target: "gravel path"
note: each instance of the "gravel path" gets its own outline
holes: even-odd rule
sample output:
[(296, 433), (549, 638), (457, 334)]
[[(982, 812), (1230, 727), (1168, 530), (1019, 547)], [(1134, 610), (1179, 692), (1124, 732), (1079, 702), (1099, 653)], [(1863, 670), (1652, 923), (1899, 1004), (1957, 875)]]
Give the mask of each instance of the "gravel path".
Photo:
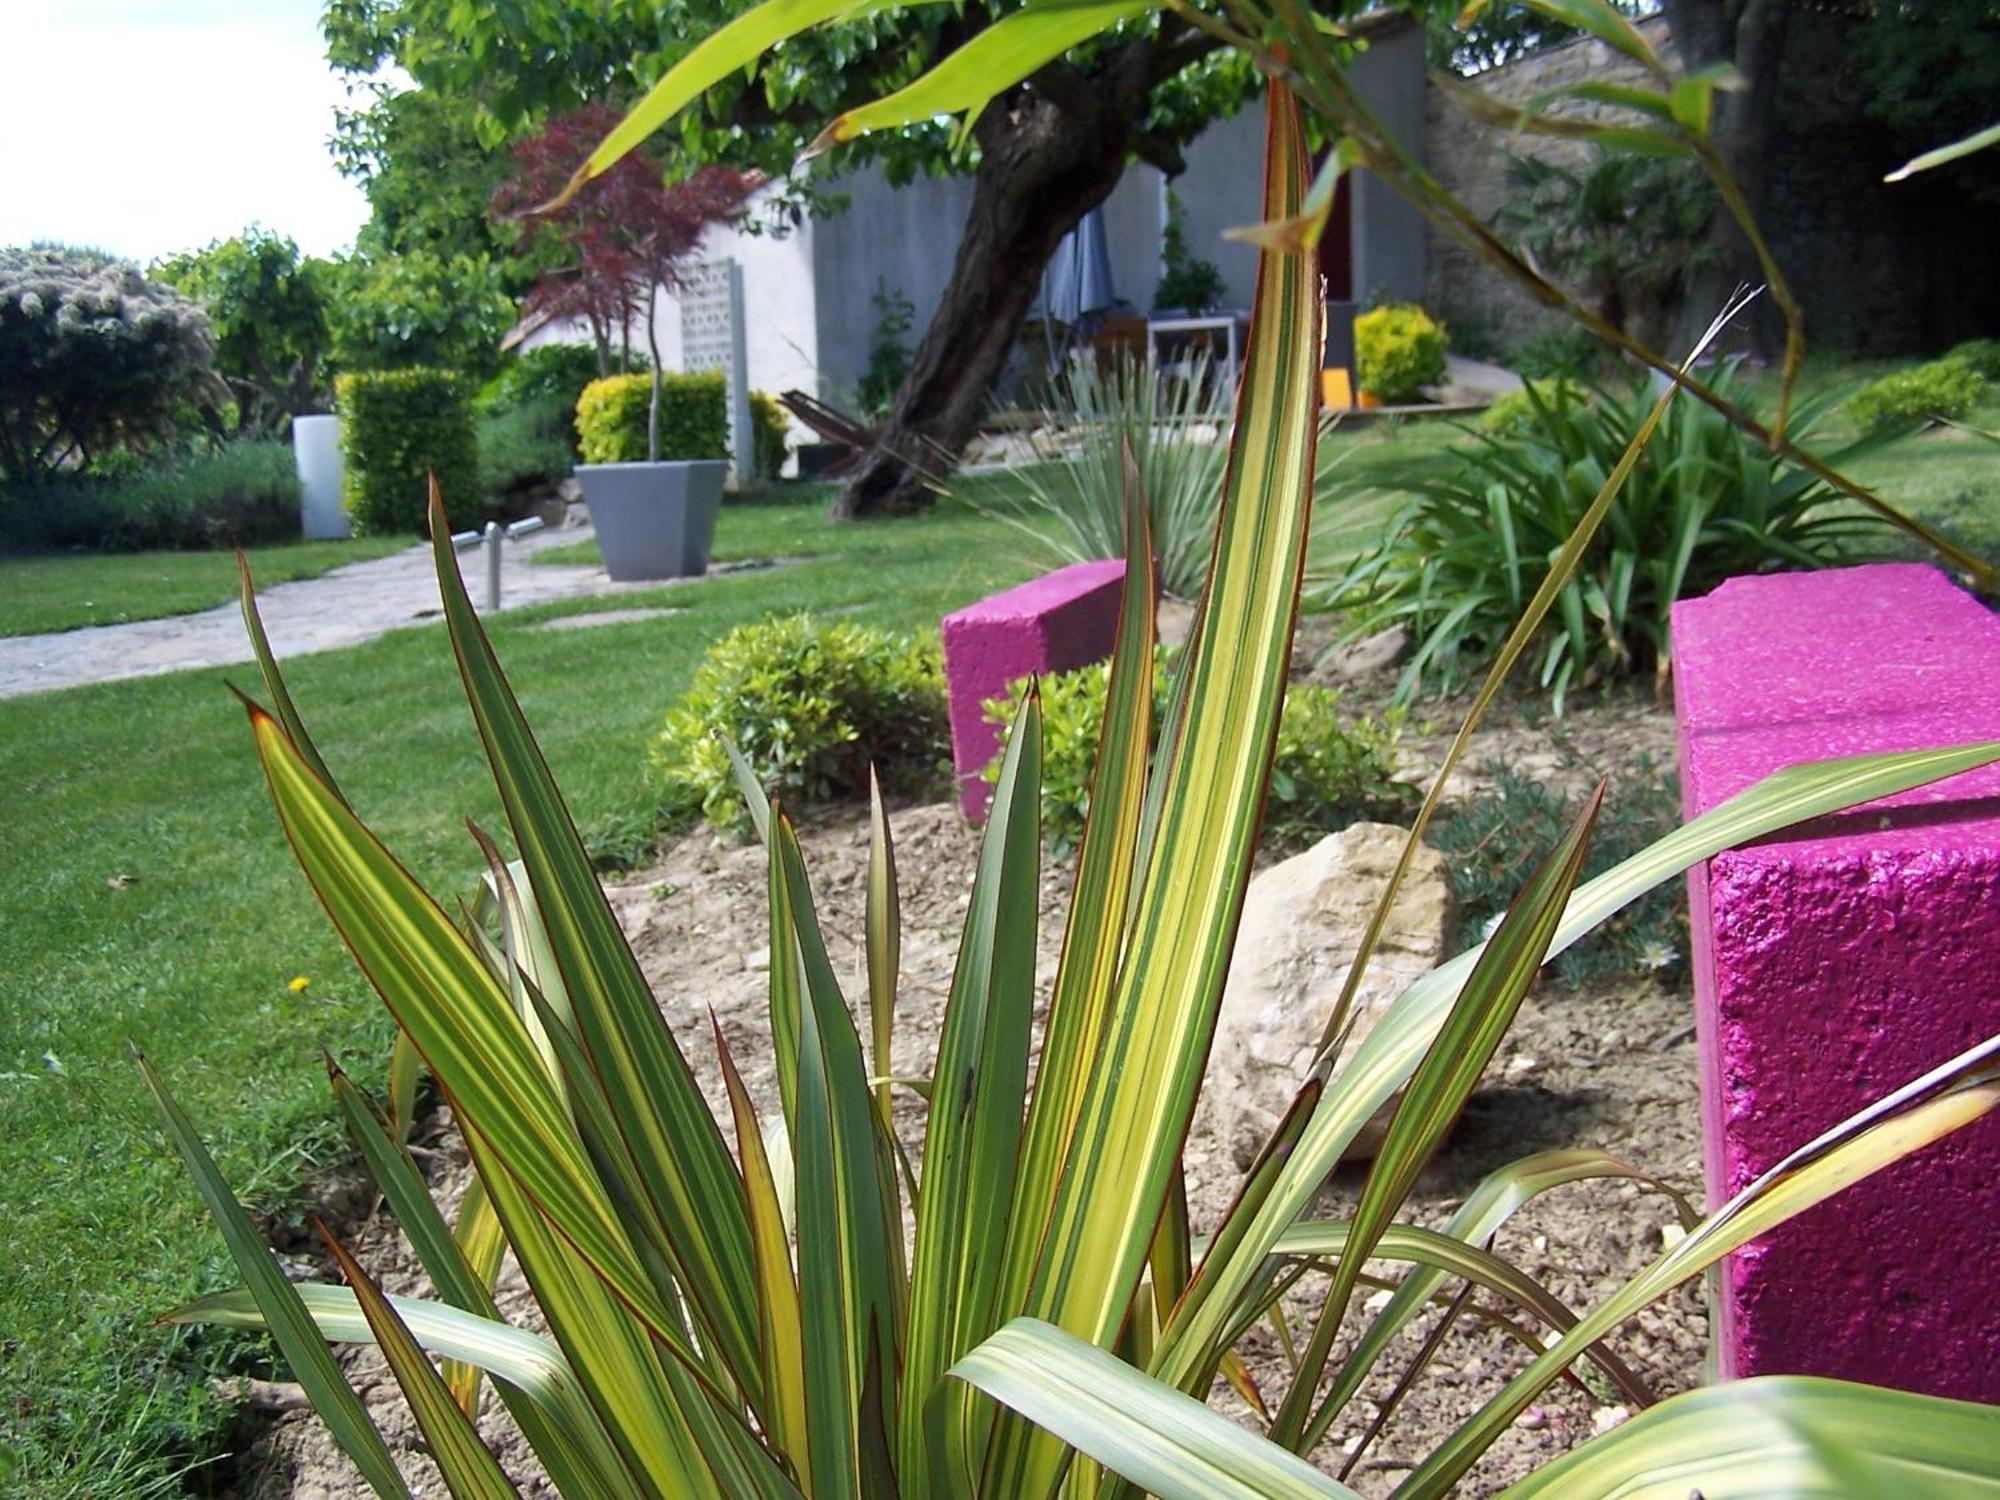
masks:
[[(194, 668), (237, 664), (254, 659), (234, 601), (199, 613), (56, 633), (0, 639), (0, 698)], [(315, 578), (284, 582), (259, 591), (260, 611), (275, 652), (282, 658), (353, 645), (439, 615), (439, 604), (428, 544), (417, 544), (392, 556), (341, 566)], [(588, 529), (565, 528), (546, 531), (504, 544), (503, 609), (570, 598), (657, 588), (657, 583), (613, 583), (600, 566), (528, 565), (528, 558), (539, 550), (588, 538)], [(460, 567), (476, 602), (485, 598), (484, 550), (476, 546), (460, 553)]]

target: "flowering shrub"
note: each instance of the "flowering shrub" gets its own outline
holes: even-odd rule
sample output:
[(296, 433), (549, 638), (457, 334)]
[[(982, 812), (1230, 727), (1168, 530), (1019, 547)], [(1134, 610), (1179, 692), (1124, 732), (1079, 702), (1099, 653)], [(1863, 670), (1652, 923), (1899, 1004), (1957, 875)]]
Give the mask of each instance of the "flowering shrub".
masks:
[(193, 406), (218, 404), (227, 396), (213, 372), (214, 340), (208, 317), (171, 287), (149, 280), (134, 266), (91, 250), (45, 246), (0, 249), (0, 476), (17, 484), (41, 480), (121, 448), (147, 448), (174, 435), (176, 414)]

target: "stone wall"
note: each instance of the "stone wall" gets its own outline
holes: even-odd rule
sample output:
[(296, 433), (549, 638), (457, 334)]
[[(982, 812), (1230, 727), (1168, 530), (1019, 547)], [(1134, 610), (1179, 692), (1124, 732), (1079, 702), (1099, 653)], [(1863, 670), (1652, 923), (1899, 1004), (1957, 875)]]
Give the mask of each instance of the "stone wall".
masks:
[[(2000, 279), (1991, 272), (1991, 246), (2000, 243), (2000, 203), (1973, 198), (1945, 171), (1891, 186), (1881, 179), (1906, 154), (1867, 118), (1853, 67), (1852, 19), (1828, 7), (1800, 6), (1793, 15), (1777, 90), (1776, 126), (1761, 155), (1767, 187), (1761, 225), (1803, 309), (1811, 345), (1872, 355), (1927, 354), (2000, 327)], [(1539, 333), (1571, 326), (1533, 302), (1483, 261), (1433, 232), (1426, 303), (1454, 326), (1455, 341), (1470, 349), (1515, 350)], [(1588, 150), (1580, 143), (1522, 136), (1475, 124), (1437, 88), (1428, 91), (1426, 161), (1437, 178), (1488, 223), (1504, 201), (1509, 153), (1576, 160)], [(1475, 87), (1516, 106), (1553, 87), (1575, 82), (1637, 83), (1645, 77), (1635, 64), (1595, 39), (1582, 39), (1493, 69), (1470, 80)], [(1639, 22), (1654, 47), (1675, 61), (1664, 16)], [(1606, 107), (1564, 104), (1583, 118), (1622, 114)], [(1758, 312), (1765, 342), (1775, 342), (1769, 306)]]
[[(1533, 301), (1510, 280), (1473, 253), (1433, 232), (1425, 303), (1454, 329), (1454, 342), (1469, 348), (1515, 349), (1541, 333), (1563, 330), (1573, 325)], [(1505, 199), (1508, 156), (1533, 155), (1572, 164), (1588, 155), (1583, 143), (1540, 136), (1522, 136), (1476, 123), (1439, 88), (1427, 91), (1425, 158), (1432, 173), (1484, 221), (1490, 222)], [(1511, 105), (1521, 105), (1549, 89), (1589, 79), (1599, 83), (1636, 84), (1648, 81), (1643, 68), (1595, 38), (1583, 38), (1489, 70), (1469, 80), (1475, 88)], [(1674, 61), (1664, 17), (1654, 16), (1638, 23), (1650, 43)], [(1565, 103), (1560, 113), (1586, 119), (1630, 116), (1605, 106)]]

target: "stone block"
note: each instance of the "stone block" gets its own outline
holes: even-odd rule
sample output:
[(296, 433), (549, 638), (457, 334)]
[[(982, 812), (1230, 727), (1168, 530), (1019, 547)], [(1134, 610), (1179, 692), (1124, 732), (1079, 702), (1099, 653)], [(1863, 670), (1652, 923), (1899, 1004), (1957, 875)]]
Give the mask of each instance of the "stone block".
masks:
[(986, 720), (984, 703), (1005, 693), (1010, 683), (1028, 676), (1071, 670), (1109, 657), (1115, 642), (1125, 567), (1122, 559), (1071, 564), (946, 616), (941, 625), (956, 778), (961, 810), (972, 821), (983, 820), (991, 791), (980, 775), (1000, 747), (1000, 728)]
[[(1987, 768), (1835, 816), (1713, 859), (1689, 876), (1707, 1184), (1713, 1206), (1840, 1119), (2000, 1029), (2000, 769)], [(1926, 565), (1888, 564), (1733, 580), (1673, 611), (1674, 665), (1684, 806), (1691, 817), (1774, 771), (1804, 761), (2000, 738), (2000, 619)], [(2000, 1117), (1989, 1117), (1864, 1181), (1728, 1258), (1721, 1271), (1716, 1312), (1719, 1372), (1725, 1377), (1804, 1372), (2000, 1403)]]

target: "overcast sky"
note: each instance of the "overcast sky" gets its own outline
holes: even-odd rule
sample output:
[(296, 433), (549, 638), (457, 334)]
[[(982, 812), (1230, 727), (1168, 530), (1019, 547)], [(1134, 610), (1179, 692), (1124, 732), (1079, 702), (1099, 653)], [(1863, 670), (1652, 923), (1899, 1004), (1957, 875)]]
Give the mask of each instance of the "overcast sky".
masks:
[(360, 190), (337, 174), (326, 146), (346, 88), (325, 62), (317, 24), (322, 0), (0, 0), (0, 246), (44, 239), (90, 245), (144, 261), (234, 234), (253, 221), (294, 238), (307, 253), (327, 254), (350, 244), (368, 211)]

